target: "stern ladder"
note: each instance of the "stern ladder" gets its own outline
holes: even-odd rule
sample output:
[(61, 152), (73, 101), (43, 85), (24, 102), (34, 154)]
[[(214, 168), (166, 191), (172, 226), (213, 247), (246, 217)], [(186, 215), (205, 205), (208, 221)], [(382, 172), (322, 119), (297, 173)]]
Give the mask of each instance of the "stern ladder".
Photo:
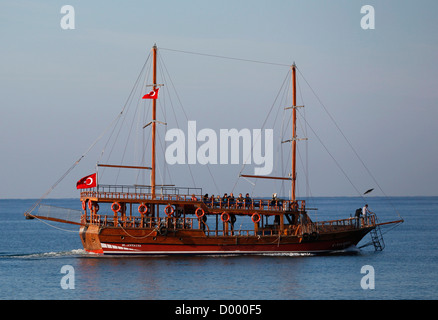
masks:
[(374, 245), (375, 251), (382, 251), (385, 247), (385, 245), (381, 231), (380, 226), (377, 225), (375, 228), (370, 231), (370, 233), (373, 245)]

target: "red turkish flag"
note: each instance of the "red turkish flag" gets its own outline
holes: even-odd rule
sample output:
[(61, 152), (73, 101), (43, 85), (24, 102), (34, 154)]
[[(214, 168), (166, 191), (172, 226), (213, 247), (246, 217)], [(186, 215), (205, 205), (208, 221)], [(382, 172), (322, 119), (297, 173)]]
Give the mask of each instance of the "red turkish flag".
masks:
[(143, 96), (142, 99), (156, 99), (158, 98), (158, 94), (159, 88), (157, 88), (153, 90), (149, 93)]
[(79, 189), (92, 188), (97, 186), (97, 174), (95, 173), (84, 177), (77, 182), (77, 189)]

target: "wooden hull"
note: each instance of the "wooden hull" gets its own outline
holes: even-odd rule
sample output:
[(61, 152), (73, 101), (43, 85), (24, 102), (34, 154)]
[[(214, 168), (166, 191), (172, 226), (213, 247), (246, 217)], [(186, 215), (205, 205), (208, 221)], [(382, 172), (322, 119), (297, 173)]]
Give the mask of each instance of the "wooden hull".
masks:
[(134, 229), (115, 227), (101, 227), (94, 225), (81, 227), (80, 234), (84, 248), (87, 252), (108, 255), (195, 255), (264, 254), (297, 253), (322, 254), (344, 250), (358, 243), (372, 228), (364, 228), (346, 231), (332, 232), (318, 235), (317, 239), (304, 239), (299, 236), (251, 236), (230, 235), (226, 236), (206, 236), (202, 230), (182, 230), (161, 235), (153, 229)]

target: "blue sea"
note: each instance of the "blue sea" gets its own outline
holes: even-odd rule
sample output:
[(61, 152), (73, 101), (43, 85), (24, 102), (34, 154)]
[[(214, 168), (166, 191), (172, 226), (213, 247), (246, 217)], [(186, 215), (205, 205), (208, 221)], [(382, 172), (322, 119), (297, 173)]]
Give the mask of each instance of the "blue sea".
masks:
[[(31, 199), (0, 200), (0, 299), (34, 299), (51, 300), (90, 299), (105, 300), (110, 299), (139, 300), (238, 300), (351, 299), (356, 300), (395, 299), (438, 299), (438, 197), (399, 197), (389, 198), (372, 197), (365, 199), (372, 210), (379, 216), (381, 222), (399, 219), (398, 213), (406, 221), (395, 228), (381, 227), (386, 246), (383, 251), (375, 251), (373, 245), (341, 255), (309, 256), (285, 255), (154, 257), (99, 257), (85, 253), (79, 238), (77, 226), (35, 220), (26, 220), (22, 214), (36, 201)], [(324, 220), (346, 218), (354, 214), (355, 209), (364, 205), (363, 199), (348, 197), (323, 197), (308, 199), (307, 207), (319, 209), (308, 212), (313, 220)], [(44, 201), (49, 204), (61, 207), (81, 209), (78, 199), (56, 199)], [(368, 234), (359, 245), (371, 241)]]

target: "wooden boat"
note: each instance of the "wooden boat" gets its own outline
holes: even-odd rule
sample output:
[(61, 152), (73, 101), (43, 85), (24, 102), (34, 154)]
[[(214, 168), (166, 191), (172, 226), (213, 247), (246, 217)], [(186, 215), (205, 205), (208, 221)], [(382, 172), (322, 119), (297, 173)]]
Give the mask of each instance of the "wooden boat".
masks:
[[(314, 222), (309, 216), (305, 201), (297, 199), (295, 194), (296, 174), (296, 145), (297, 141), (296, 126), (297, 113), (296, 96), (296, 65), (291, 66), (293, 105), (287, 108), (291, 110), (292, 118), (292, 136), (291, 140), (292, 174), (288, 177), (278, 177), (247, 175), (240, 175), (246, 178), (265, 178), (291, 181), (290, 199), (245, 198), (235, 199), (230, 198), (220, 199), (204, 198), (202, 189), (198, 188), (167, 186), (157, 186), (155, 181), (156, 169), (156, 126), (158, 121), (156, 115), (156, 97), (152, 99), (152, 142), (150, 167), (98, 164), (99, 167), (111, 167), (125, 169), (150, 170), (150, 186), (100, 185), (92, 180), (82, 179), (82, 183), (92, 186), (81, 190), (80, 197), (83, 210), (80, 221), (80, 236), (84, 249), (89, 253), (116, 255), (164, 255), (183, 254), (202, 255), (246, 254), (321, 253), (339, 252), (357, 244), (363, 237), (371, 232), (375, 248), (383, 249), (383, 244), (379, 229), (381, 224), (398, 223), (403, 220), (379, 223), (375, 214), (370, 214), (365, 218), (350, 218), (346, 219)], [(152, 48), (153, 60), (153, 81), (151, 94), (158, 92), (157, 75), (157, 46)], [(237, 229), (234, 225), (236, 218), (248, 221), (246, 230)], [(28, 214), (27, 216), (63, 222), (69, 221)]]

